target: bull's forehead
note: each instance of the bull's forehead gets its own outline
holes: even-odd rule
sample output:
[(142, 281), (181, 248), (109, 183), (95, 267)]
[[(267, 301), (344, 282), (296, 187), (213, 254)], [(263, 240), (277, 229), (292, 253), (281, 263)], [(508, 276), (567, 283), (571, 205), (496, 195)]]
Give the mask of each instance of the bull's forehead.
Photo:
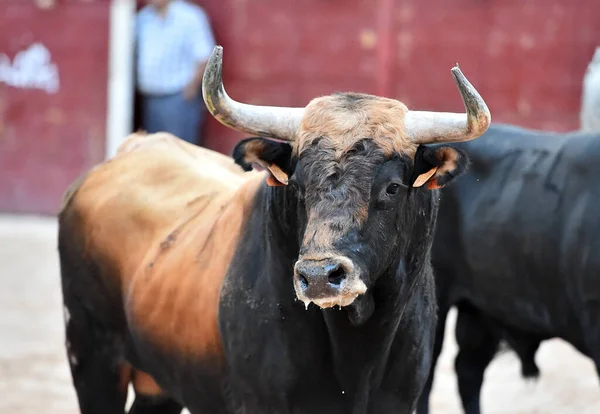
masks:
[(357, 93), (342, 93), (316, 98), (307, 105), (294, 148), (296, 154), (300, 154), (306, 149), (312, 146), (317, 139), (328, 141), (328, 147), (334, 150), (336, 157), (340, 157), (360, 140), (369, 139), (389, 157), (394, 153), (404, 154), (412, 157), (416, 150), (417, 146), (406, 134), (404, 128), (404, 117), (408, 110), (404, 104), (396, 100)]

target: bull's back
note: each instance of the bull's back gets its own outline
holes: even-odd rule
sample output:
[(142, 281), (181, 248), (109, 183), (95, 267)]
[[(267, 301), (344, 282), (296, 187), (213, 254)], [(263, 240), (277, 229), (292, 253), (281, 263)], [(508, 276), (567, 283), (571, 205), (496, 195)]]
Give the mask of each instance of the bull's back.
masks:
[(61, 213), (61, 225), (65, 226), (68, 216), (69, 226), (83, 235), (87, 254), (95, 256), (89, 258), (110, 263), (122, 283), (126, 283), (153, 244), (170, 233), (173, 229), (201, 210), (205, 210), (205, 215), (210, 215), (210, 205), (216, 205), (231, 197), (246, 179), (240, 172), (235, 172), (233, 160), (229, 169), (222, 160), (215, 162), (210, 156), (202, 157), (211, 151), (198, 148), (195, 154), (180, 147), (181, 143), (175, 137), (165, 140), (161, 134), (145, 136), (146, 141), (136, 142), (140, 139), (136, 136), (124, 142), (116, 156), (96, 167), (68, 191)]
[(164, 132), (160, 132), (149, 135), (143, 132), (137, 132), (132, 134), (121, 144), (117, 150), (117, 154), (124, 154), (142, 150), (156, 150), (166, 152), (174, 152), (193, 160), (197, 162), (196, 166), (204, 166), (206, 163), (208, 168), (220, 167), (236, 175), (243, 175), (243, 171), (240, 166), (234, 163), (231, 157), (222, 154), (205, 148), (194, 145), (178, 138), (172, 134)]
[[(598, 238), (593, 230), (599, 228), (599, 216), (593, 213), (594, 205), (600, 194), (593, 184), (600, 170), (592, 160), (600, 158), (600, 137), (580, 134), (548, 134), (505, 126), (494, 126), (480, 139), (461, 145), (467, 152), (472, 163), (470, 171), (455, 184), (444, 190), (444, 200), (440, 208), (439, 226), (454, 226), (454, 231), (440, 230), (435, 251), (444, 246), (453, 246), (454, 259), (464, 266), (453, 287), (455, 296), (465, 296), (477, 306), (499, 318), (513, 320), (520, 328), (547, 334), (559, 327), (568, 327), (571, 321), (565, 310), (571, 307), (587, 277), (600, 263), (594, 263), (592, 257), (580, 248), (583, 242), (590, 246), (598, 245)], [(444, 266), (452, 267), (451, 254), (440, 255)]]
[(59, 248), (64, 297), (78, 298), (105, 325), (121, 330), (126, 326), (127, 313), (125, 301), (130, 293), (130, 286), (144, 263), (177, 232), (194, 221), (208, 227), (216, 220), (222, 206), (226, 205), (246, 179), (241, 173), (232, 172), (218, 163), (198, 162), (198, 156), (192, 156), (172, 142), (169, 149), (149, 135), (147, 141), (131, 146), (132, 141), (126, 140), (115, 157), (95, 167), (73, 183), (66, 193), (59, 215)]

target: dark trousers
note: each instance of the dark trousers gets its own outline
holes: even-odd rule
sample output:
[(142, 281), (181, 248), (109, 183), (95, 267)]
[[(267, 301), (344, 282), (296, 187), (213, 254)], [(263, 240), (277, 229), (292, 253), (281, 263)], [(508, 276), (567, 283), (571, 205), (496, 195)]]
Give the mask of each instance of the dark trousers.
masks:
[(181, 92), (172, 95), (156, 96), (143, 95), (143, 119), (142, 121), (143, 127), (148, 133), (163, 132), (168, 132), (188, 142), (198, 145), (202, 145), (203, 141), (201, 135), (201, 131), (205, 117), (206, 109), (201, 94), (190, 100), (186, 100)]

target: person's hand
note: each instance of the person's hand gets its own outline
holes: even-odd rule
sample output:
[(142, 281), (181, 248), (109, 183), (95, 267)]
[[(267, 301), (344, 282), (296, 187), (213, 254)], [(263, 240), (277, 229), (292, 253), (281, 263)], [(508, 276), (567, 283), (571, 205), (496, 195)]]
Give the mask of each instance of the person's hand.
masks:
[(197, 95), (199, 90), (198, 86), (193, 83), (190, 83), (184, 88), (183, 93), (184, 99), (189, 100), (194, 99)]

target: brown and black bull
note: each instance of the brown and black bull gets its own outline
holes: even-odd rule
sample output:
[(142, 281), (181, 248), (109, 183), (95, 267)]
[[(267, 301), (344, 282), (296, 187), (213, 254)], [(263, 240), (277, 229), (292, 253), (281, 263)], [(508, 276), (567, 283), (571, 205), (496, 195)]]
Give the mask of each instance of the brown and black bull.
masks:
[(411, 413), (428, 376), (435, 332), (436, 306), (430, 252), (438, 205), (438, 190), (465, 169), (467, 160), (463, 153), (445, 145), (428, 146), (424, 144), (471, 140), (485, 132), (491, 119), (485, 103), (457, 67), (452, 70), (467, 110), (465, 114), (410, 111), (399, 101), (362, 94), (344, 93), (316, 98), (304, 108), (261, 107), (239, 103), (228, 97), (222, 85), (222, 48), (216, 47), (206, 68), (203, 92), (208, 109), (221, 123), (253, 135), (280, 139), (248, 138), (234, 148), (234, 161), (248, 171), (256, 163), (266, 170), (244, 174), (231, 159), (185, 143), (167, 134), (131, 137), (114, 158), (95, 167), (69, 188), (59, 216), (59, 245), (66, 324), (66, 346), (81, 413), (123, 413), (129, 383), (137, 391), (131, 413), (179, 413), (183, 406), (196, 413)]

